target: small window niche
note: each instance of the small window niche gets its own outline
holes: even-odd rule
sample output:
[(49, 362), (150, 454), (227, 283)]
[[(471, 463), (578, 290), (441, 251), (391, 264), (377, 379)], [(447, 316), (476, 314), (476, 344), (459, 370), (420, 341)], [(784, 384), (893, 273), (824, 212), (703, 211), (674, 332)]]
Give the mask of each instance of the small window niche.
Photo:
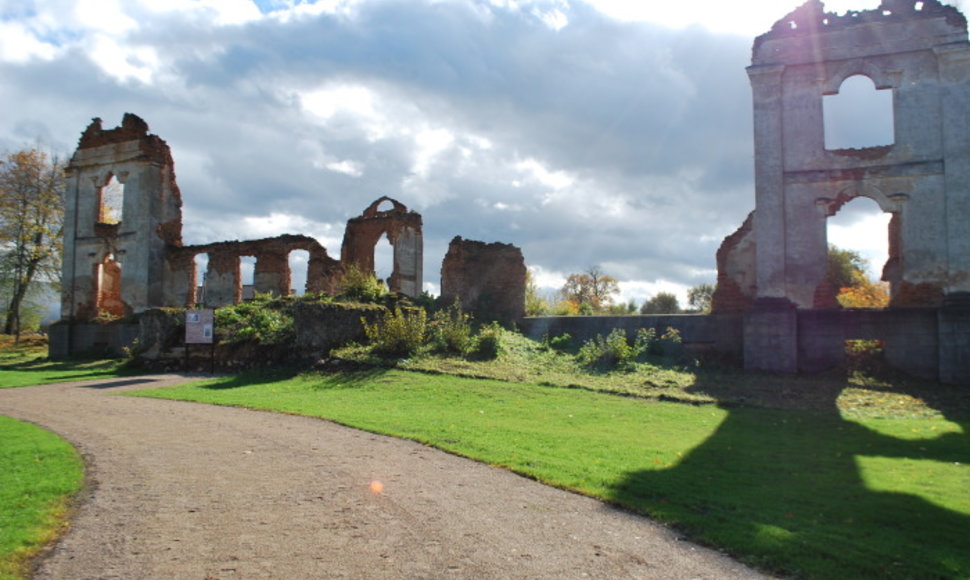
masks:
[(823, 96), (823, 108), (825, 143), (825, 149), (831, 151), (874, 148), (892, 146), (895, 142), (893, 95), (893, 89), (877, 89), (869, 77), (862, 75), (854, 75), (845, 79), (836, 94)]
[(98, 223), (106, 225), (116, 225), (122, 222), (123, 214), (124, 186), (113, 173), (104, 185), (99, 189), (98, 198), (99, 205), (98, 212)]

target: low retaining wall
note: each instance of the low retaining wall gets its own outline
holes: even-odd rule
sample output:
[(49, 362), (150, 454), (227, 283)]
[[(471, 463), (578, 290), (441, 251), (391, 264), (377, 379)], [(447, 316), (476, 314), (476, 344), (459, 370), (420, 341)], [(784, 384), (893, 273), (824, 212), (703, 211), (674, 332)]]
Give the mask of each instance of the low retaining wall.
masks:
[[(184, 363), (186, 347), (185, 342), (184, 309), (150, 309), (139, 315), (137, 322), (117, 322), (101, 324), (60, 322), (51, 326), (49, 337), (49, 354), (52, 359), (62, 359), (74, 354), (91, 353), (100, 356), (124, 356), (127, 349), (132, 349), (140, 360), (150, 367), (155, 361), (165, 368), (174, 368)], [(290, 343), (266, 346), (252, 343), (218, 343), (214, 350), (217, 366), (237, 368), (270, 364), (325, 356), (335, 347), (366, 339), (362, 319), (373, 323), (388, 311), (384, 306), (363, 304), (295, 303), (294, 308), (294, 341)], [(204, 345), (193, 345), (189, 350), (193, 359), (209, 359), (210, 348)]]
[(49, 340), (49, 357), (54, 360), (67, 358), (72, 355), (88, 354), (99, 356), (119, 357), (125, 355), (125, 349), (132, 347), (139, 335), (139, 324), (135, 322), (80, 323), (58, 322), (51, 325), (48, 332)]
[(661, 332), (668, 327), (679, 330), (686, 345), (742, 359), (745, 369), (784, 373), (821, 372), (843, 365), (846, 340), (874, 339), (883, 340), (886, 360), (890, 365), (916, 377), (945, 383), (970, 385), (970, 298), (951, 301), (942, 308), (921, 308), (874, 310), (799, 310), (785, 300), (778, 301), (764, 300), (744, 314), (634, 316), (602, 316), (528, 317), (519, 322), (523, 332), (531, 338), (553, 337), (568, 333), (576, 340), (585, 341), (598, 335), (606, 335), (615, 328), (625, 329), (631, 337), (638, 328), (654, 328)]
[(538, 340), (545, 336), (554, 337), (567, 333), (578, 341), (586, 341), (598, 335), (606, 335), (616, 328), (624, 329), (631, 337), (640, 328), (655, 328), (659, 334), (669, 327), (679, 331), (684, 343), (688, 348), (709, 350), (739, 358), (741, 354), (742, 315), (735, 314), (698, 315), (684, 315), (581, 316), (526, 317), (518, 324), (526, 336)]

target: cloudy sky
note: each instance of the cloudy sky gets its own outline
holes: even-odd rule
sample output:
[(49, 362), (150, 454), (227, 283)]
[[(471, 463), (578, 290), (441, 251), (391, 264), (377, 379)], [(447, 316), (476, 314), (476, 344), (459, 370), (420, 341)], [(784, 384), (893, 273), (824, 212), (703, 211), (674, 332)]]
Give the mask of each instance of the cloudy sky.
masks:
[[(397, 199), (424, 216), (426, 287), (436, 292), (441, 261), (452, 236), (519, 245), (541, 286), (555, 290), (567, 274), (597, 266), (620, 280), (624, 299), (641, 301), (662, 290), (683, 294), (687, 287), (715, 280), (715, 252), (722, 239), (737, 228), (754, 205), (750, 91), (746, 73), (752, 40), (801, 2), (796, 0), (662, 2), (649, 0), (0, 0), (0, 150), (36, 144), (68, 156), (93, 116), (114, 128), (127, 110), (141, 116), (172, 148), (183, 198), (184, 242), (190, 244), (297, 233), (313, 235), (337, 257), (345, 222), (383, 194)], [(863, 201), (851, 203), (830, 227), (830, 241), (865, 251), (884, 252), (885, 221)], [(832, 0), (826, 6), (835, 12), (875, 7), (871, 0)], [(386, 264), (388, 248), (381, 246), (378, 262)], [(872, 213), (849, 212), (856, 204)]]

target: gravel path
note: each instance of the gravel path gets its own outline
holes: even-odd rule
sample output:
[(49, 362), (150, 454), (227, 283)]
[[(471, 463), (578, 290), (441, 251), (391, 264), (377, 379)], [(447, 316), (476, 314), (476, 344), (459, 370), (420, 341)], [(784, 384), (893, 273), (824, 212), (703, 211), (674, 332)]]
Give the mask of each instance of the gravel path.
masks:
[[(0, 390), (0, 414), (31, 421), (59, 433), (78, 447), (88, 463), (88, 484), (67, 535), (39, 561), (34, 578), (70, 579), (105, 578), (289, 578), (754, 578), (756, 573), (715, 552), (679, 540), (675, 533), (604, 504), (417, 444), (341, 427), (322, 420), (189, 403), (109, 396), (119, 392), (183, 381), (185, 377), (161, 375)], [(384, 484), (380, 494), (372, 490), (372, 481)]]

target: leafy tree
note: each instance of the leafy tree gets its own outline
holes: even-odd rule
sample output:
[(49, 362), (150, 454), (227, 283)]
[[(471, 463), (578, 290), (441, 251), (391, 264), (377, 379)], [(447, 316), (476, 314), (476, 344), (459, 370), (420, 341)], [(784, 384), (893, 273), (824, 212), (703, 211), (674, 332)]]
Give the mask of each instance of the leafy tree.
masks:
[(9, 285), (9, 299), (6, 309), (3, 333), (20, 335), (21, 329), (21, 310), (32, 285), (39, 280), (59, 282), (62, 245), (64, 168), (57, 158), (50, 159), (46, 154), (36, 149), (26, 149), (3, 155), (0, 159), (0, 274)]
[(871, 281), (865, 273), (869, 263), (856, 251), (842, 249), (830, 244), (828, 254), (828, 278), (833, 287), (838, 289), (837, 299), (840, 305), (846, 308), (886, 308), (889, 303), (889, 296), (885, 284)]
[(527, 316), (540, 316), (548, 314), (551, 309), (551, 307), (546, 299), (539, 295), (538, 288), (536, 284), (531, 271), (527, 269), (526, 274), (525, 305), (525, 311)]
[(702, 313), (707, 313), (711, 311), (712, 300), (716, 285), (709, 283), (702, 283), (689, 289), (687, 294), (689, 307), (694, 311)]
[(828, 279), (834, 288), (840, 288), (851, 287), (859, 283), (861, 279), (866, 279), (864, 272), (869, 264), (857, 251), (842, 249), (830, 244), (828, 251)]
[(641, 306), (640, 314), (676, 314), (681, 312), (678, 299), (674, 294), (666, 292), (660, 292), (648, 300)]
[(581, 306), (585, 304), (594, 312), (599, 312), (605, 310), (612, 304), (613, 296), (619, 293), (618, 281), (614, 278), (605, 274), (597, 267), (591, 267), (586, 272), (569, 275), (565, 284), (560, 292), (563, 301), (576, 303), (581, 313), (585, 309)]

